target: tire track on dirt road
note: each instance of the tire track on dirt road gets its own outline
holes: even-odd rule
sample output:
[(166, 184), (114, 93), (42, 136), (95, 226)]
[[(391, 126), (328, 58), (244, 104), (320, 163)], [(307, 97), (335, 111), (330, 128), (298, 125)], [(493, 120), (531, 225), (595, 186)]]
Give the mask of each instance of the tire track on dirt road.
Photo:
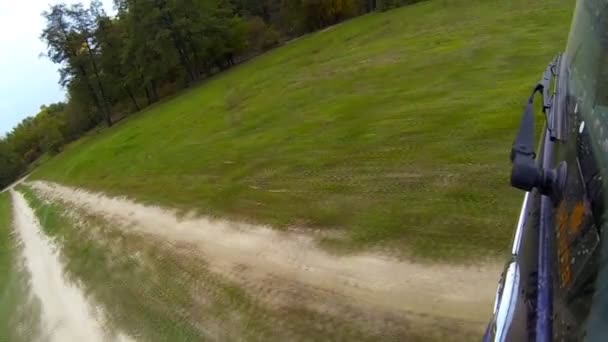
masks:
[(60, 201), (95, 215), (99, 215), (130, 231), (175, 243), (194, 245), (208, 264), (209, 269), (236, 281), (253, 292), (253, 296), (268, 302), (280, 302), (284, 293), (311, 290), (321, 296), (298, 295), (304, 301), (322, 312), (332, 312), (332, 300), (340, 298), (355, 306), (368, 310), (389, 313), (407, 317), (411, 316), (444, 318), (462, 322), (469, 328), (482, 331), (491, 312), (496, 286), (502, 265), (495, 263), (484, 263), (473, 266), (434, 264), (422, 264), (397, 260), (383, 255), (368, 253), (346, 256), (334, 256), (318, 248), (313, 238), (303, 234), (282, 232), (265, 227), (201, 218), (180, 218), (172, 211), (152, 206), (145, 206), (124, 198), (116, 198), (48, 182), (37, 181), (29, 183), (36, 191), (49, 200)]
[(131, 339), (121, 334), (113, 334), (105, 330), (103, 324), (96, 318), (103, 317), (102, 310), (90, 304), (80, 288), (66, 279), (64, 275), (64, 269), (58, 253), (57, 246), (47, 237), (42, 233), (40, 225), (35, 215), (23, 195), (11, 189), (10, 192), (13, 204), (13, 213), (15, 230), (19, 238), (25, 267), (30, 279), (29, 283), (31, 292), (37, 299), (40, 305), (40, 339), (59, 342), (74, 341), (88, 341), (92, 342), (112, 340), (117, 341), (131, 341)]

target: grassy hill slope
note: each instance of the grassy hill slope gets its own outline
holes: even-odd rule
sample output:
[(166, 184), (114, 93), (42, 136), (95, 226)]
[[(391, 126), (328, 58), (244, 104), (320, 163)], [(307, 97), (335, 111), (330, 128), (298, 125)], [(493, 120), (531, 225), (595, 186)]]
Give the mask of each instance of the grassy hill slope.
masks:
[(134, 197), (138, 200), (202, 213), (271, 224), (279, 227), (294, 225), (336, 230), (325, 243), (349, 248), (373, 245), (390, 246), (424, 257), (458, 257), (500, 252), (508, 245), (522, 194), (508, 187), (509, 151), (526, 95), (552, 57), (565, 46), (573, 1), (446, 1), (436, 0), (383, 13), (371, 14), (294, 41), (153, 107), (104, 132), (83, 139), (40, 167), (33, 177)]

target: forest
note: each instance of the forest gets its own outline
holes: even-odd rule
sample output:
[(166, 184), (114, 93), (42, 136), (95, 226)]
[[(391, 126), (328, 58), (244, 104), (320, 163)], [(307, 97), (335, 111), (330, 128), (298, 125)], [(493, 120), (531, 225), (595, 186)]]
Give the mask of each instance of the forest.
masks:
[(420, 1), (416, 0), (114, 0), (115, 15), (107, 15), (100, 0), (93, 0), (88, 7), (81, 3), (72, 5), (60, 4), (52, 6), (42, 14), (46, 24), (40, 37), (48, 48), (43, 54), (59, 67), (60, 83), (66, 91), (66, 101), (41, 106), (39, 113), (23, 120), (10, 132), (0, 139), (0, 187), (5, 187), (25, 172), (28, 166), (42, 156), (59, 153), (65, 145), (97, 127), (110, 127), (116, 122), (180, 90), (195, 85), (216, 74), (297, 37), (372, 11), (383, 10)]

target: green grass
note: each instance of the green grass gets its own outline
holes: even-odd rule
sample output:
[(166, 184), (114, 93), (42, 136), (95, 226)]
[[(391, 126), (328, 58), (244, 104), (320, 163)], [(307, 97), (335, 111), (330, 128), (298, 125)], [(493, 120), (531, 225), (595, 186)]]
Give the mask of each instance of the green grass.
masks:
[(138, 200), (208, 214), (270, 224), (280, 228), (291, 225), (338, 230), (340, 238), (326, 239), (327, 245), (348, 248), (387, 246), (415, 255), (433, 258), (458, 258), (500, 253), (508, 246), (522, 194), (509, 188), (509, 150), (526, 96), (552, 57), (564, 48), (574, 1), (551, 0), (527, 1), (445, 1), (435, 0), (383, 13), (364, 16), (325, 31), (312, 34), (266, 54), (153, 107), (100, 134), (83, 139), (41, 166), (33, 177), (134, 197)]
[(14, 246), (10, 232), (12, 231), (11, 226), (11, 214), (9, 197), (7, 193), (0, 193), (0, 323), (0, 341), (8, 341), (10, 334), (10, 319), (14, 311), (15, 305), (11, 289), (14, 278)]

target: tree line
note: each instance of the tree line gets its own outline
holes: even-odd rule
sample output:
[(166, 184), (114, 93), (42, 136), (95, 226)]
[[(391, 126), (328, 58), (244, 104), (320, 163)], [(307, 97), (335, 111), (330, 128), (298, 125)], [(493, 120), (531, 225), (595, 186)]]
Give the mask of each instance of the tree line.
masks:
[(88, 7), (81, 3), (72, 5), (55, 4), (42, 14), (46, 24), (40, 36), (47, 46), (46, 57), (59, 66), (60, 83), (67, 91), (66, 101), (41, 107), (37, 115), (25, 119), (0, 140), (0, 188), (10, 183), (25, 171), (28, 165), (45, 154), (59, 153), (63, 146), (100, 125), (112, 126), (117, 121), (156, 102), (163, 97), (201, 81), (238, 63), (296, 37), (371, 11), (383, 10), (420, 0), (114, 0), (115, 15), (111, 16), (106, 13), (100, 0), (92, 0)]

